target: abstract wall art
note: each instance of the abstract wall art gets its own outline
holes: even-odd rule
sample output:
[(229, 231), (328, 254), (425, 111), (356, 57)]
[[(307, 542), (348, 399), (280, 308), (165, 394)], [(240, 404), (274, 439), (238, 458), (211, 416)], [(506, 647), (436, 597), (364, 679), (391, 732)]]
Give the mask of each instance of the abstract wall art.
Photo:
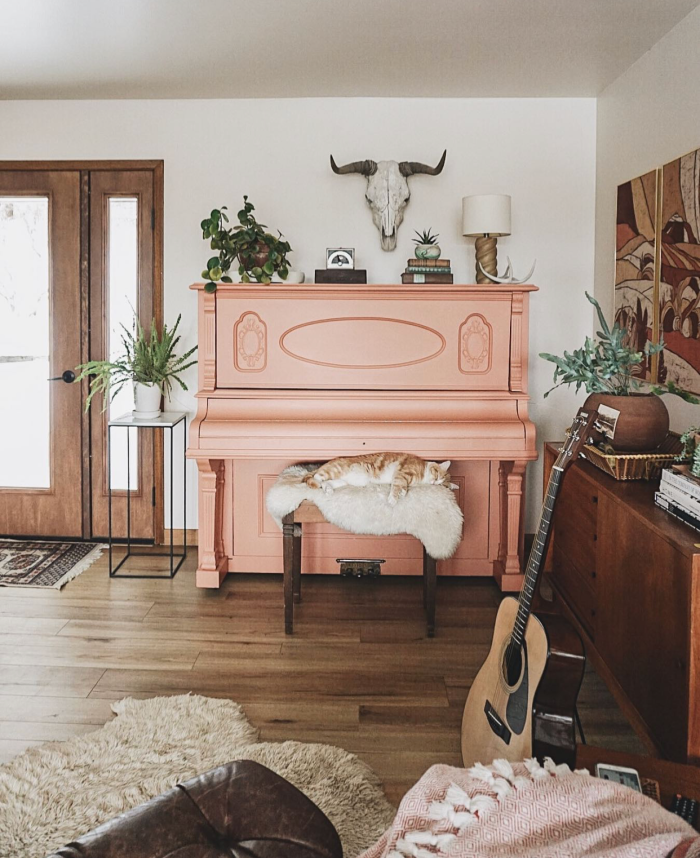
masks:
[(662, 336), (665, 348), (658, 357), (647, 360), (641, 366), (640, 377), (653, 382), (673, 382), (682, 388), (696, 394), (700, 393), (700, 148), (617, 187), (615, 293), (615, 321), (628, 331), (627, 343), (641, 351), (647, 341), (658, 342)]
[(659, 357), (658, 381), (673, 381), (681, 387), (694, 393), (700, 392), (700, 148), (663, 166), (660, 229), (661, 262), (657, 304), (658, 326), (666, 347)]
[[(647, 341), (654, 339), (654, 317), (657, 276), (657, 213), (659, 186), (659, 170), (652, 170), (644, 175), (622, 184), (617, 189), (616, 254), (615, 279), (615, 321), (628, 330), (628, 345), (642, 352)], [(652, 376), (651, 359), (647, 359), (640, 367), (640, 377), (651, 380)]]

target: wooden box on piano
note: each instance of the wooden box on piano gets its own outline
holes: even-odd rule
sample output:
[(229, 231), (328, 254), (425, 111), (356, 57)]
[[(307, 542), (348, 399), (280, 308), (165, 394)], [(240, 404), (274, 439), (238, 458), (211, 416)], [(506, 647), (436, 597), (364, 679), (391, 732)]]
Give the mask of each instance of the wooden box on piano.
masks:
[[(199, 408), (191, 429), (189, 456), (197, 461), (199, 472), (199, 586), (217, 586), (228, 571), (280, 572), (282, 536), (264, 509), (264, 493), (286, 464), (382, 450), (398, 450), (441, 461), (449, 458), (465, 517), (464, 539), (455, 557), (438, 565), (442, 574), (495, 575), (504, 590), (519, 588), (522, 553), (522, 489), (526, 463), (536, 458), (534, 427), (527, 417), (528, 299), (533, 286), (301, 285), (222, 284), (212, 295), (197, 284), (199, 306)], [(419, 546), (411, 537), (356, 537), (326, 525), (317, 525), (305, 541), (304, 572), (337, 572), (336, 558), (344, 556), (383, 558), (386, 574), (420, 574)]]

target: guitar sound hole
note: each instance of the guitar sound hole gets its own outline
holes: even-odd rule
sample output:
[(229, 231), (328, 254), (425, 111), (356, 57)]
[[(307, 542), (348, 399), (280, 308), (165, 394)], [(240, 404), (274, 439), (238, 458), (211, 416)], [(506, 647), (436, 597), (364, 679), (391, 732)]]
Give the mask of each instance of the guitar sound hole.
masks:
[(522, 649), (511, 643), (506, 648), (503, 661), (503, 673), (506, 683), (510, 687), (514, 687), (518, 682), (521, 676), (523, 663), (522, 662)]

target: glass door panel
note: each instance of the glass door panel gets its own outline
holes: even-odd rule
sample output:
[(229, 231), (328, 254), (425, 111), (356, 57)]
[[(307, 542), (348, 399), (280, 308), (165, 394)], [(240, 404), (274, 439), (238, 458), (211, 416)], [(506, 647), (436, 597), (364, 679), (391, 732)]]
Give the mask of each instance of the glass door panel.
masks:
[[(124, 330), (133, 331), (137, 313), (139, 281), (138, 201), (138, 197), (112, 196), (107, 200), (107, 270), (106, 274), (109, 328), (109, 359), (114, 361), (124, 354), (123, 342)], [(111, 448), (111, 478), (112, 488), (117, 490), (138, 489), (138, 431), (130, 429), (113, 432)], [(108, 409), (110, 418), (117, 418), (132, 411), (134, 407), (133, 386), (126, 383), (113, 398)], [(130, 436), (128, 446), (130, 457), (127, 486), (127, 432)]]
[(49, 196), (1, 196), (0, 201), (0, 389), (2, 393), (3, 411), (11, 417), (0, 421), (0, 487), (49, 489), (51, 485), (50, 361), (49, 290)]

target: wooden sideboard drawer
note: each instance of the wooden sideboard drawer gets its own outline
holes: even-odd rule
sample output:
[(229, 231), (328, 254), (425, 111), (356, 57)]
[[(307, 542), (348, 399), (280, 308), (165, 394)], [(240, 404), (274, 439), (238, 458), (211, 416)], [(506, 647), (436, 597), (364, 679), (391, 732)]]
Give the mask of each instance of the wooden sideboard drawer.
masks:
[(597, 598), (587, 578), (570, 558), (569, 554), (563, 550), (555, 543), (553, 556), (554, 560), (554, 570), (553, 581), (557, 589), (561, 591), (570, 607), (592, 640), (596, 639), (597, 615)]
[(597, 583), (597, 535), (584, 529), (587, 522), (579, 522), (573, 515), (567, 516), (558, 514), (556, 521), (556, 540), (557, 552), (560, 556), (564, 556), (576, 569), (589, 588), (595, 593)]

